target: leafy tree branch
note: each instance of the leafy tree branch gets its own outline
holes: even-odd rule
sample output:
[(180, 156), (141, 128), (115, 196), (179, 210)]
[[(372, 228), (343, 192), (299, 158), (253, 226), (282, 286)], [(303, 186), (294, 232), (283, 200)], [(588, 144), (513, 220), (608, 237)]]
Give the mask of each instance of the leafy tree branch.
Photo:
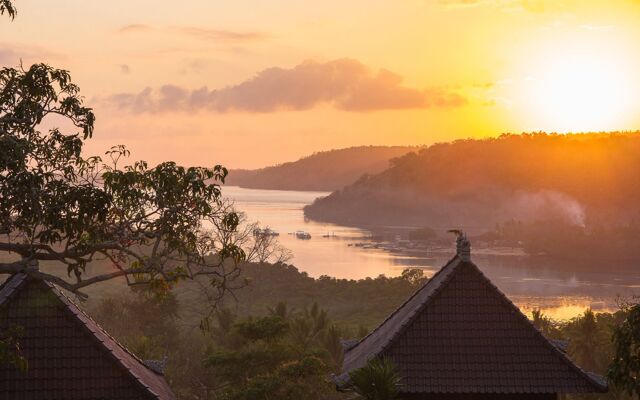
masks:
[[(77, 86), (71, 82), (70, 73), (42, 64), (36, 64), (28, 68), (3, 68), (0, 72), (0, 201), (0, 252), (10, 253), (19, 260), (0, 262), (0, 273), (24, 272), (53, 282), (68, 290), (82, 295), (80, 289), (98, 282), (124, 276), (130, 285), (143, 285), (162, 293), (182, 279), (208, 275), (212, 287), (224, 291), (235, 266), (247, 256), (239, 246), (225, 239), (238, 229), (239, 215), (222, 206), (220, 185), (228, 174), (226, 168), (182, 167), (173, 162), (164, 162), (152, 168), (144, 160), (121, 166), (130, 153), (124, 146), (115, 146), (103, 156), (84, 157), (83, 144), (93, 135), (95, 118), (92, 110), (84, 105)], [(95, 260), (108, 260), (114, 269), (89, 277), (86, 273), (86, 265)], [(67, 275), (43, 272), (39, 267), (42, 261), (56, 262), (64, 267)], [(66, 130), (54, 127), (44, 131), (43, 126), (64, 125)]]

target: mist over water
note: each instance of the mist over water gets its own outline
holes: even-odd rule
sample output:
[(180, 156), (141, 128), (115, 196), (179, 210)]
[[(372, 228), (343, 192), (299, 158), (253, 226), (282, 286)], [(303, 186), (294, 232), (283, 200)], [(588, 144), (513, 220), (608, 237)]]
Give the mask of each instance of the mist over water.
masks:
[[(355, 243), (373, 243), (370, 230), (306, 220), (302, 208), (318, 197), (329, 195), (324, 192), (310, 192), (248, 189), (227, 186), (223, 190), (224, 196), (233, 199), (239, 211), (245, 212), (249, 220), (259, 222), (262, 227), (268, 227), (278, 232), (281, 244), (291, 250), (294, 258), (289, 262), (313, 277), (328, 276), (347, 279), (362, 279), (381, 275), (396, 276), (404, 269), (410, 267), (423, 268), (428, 276), (432, 275), (454, 255), (453, 238), (450, 252), (437, 253), (427, 258), (391, 252), (380, 249), (356, 247)], [(562, 319), (571, 318), (590, 306), (596, 311), (610, 311), (617, 308), (617, 298), (640, 295), (640, 270), (629, 264), (613, 263), (609, 265), (590, 265), (546, 258), (499, 255), (488, 255), (477, 253), (473, 255), (474, 261), (491, 280), (525, 311), (540, 307), (553, 318)], [(553, 193), (542, 193), (531, 196), (523, 196), (521, 206), (525, 204), (547, 204), (551, 202), (562, 206), (572, 218), (581, 219), (581, 206), (570, 199), (560, 197)], [(311, 240), (299, 240), (292, 233), (302, 230), (311, 234)]]

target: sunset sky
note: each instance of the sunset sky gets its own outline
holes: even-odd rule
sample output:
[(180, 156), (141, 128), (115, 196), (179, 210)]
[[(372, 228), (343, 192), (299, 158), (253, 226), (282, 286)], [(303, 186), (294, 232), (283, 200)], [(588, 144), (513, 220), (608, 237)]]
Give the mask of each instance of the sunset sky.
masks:
[(631, 130), (640, 128), (640, 1), (448, 0), (328, 0), (317, 2), (286, 0), (237, 0), (233, 1), (187, 0), (176, 2), (149, 0), (73, 1), (17, 0), (17, 19), (0, 18), (0, 64), (6, 67), (42, 61), (70, 70), (90, 106), (95, 108), (98, 120), (96, 133), (87, 150), (96, 154), (115, 144), (125, 143), (135, 156), (153, 163), (169, 159), (185, 164), (213, 165), (220, 162), (230, 167), (257, 167), (296, 159), (315, 151), (359, 145), (418, 145), (461, 138), (495, 136), (503, 132)]

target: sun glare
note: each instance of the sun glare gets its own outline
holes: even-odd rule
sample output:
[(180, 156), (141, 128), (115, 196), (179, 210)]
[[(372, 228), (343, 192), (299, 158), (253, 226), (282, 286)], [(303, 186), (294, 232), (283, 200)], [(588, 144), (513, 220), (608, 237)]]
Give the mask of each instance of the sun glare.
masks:
[(569, 132), (611, 130), (623, 129), (630, 118), (634, 101), (633, 94), (633, 83), (627, 80), (632, 75), (625, 60), (604, 49), (590, 49), (590, 51), (574, 52), (570, 51), (556, 52), (541, 59), (545, 60), (527, 77), (526, 90), (528, 112), (537, 124), (536, 129), (561, 132)]

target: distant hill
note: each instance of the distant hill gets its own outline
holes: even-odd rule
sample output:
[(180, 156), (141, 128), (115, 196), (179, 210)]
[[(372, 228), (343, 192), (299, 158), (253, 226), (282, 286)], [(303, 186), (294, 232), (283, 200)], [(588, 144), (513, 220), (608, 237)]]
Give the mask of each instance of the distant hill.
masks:
[(231, 170), (227, 179), (227, 184), (247, 188), (290, 190), (333, 191), (352, 183), (365, 174), (376, 174), (388, 168), (390, 160), (404, 155), (420, 148), (405, 146), (361, 146), (342, 149), (318, 152), (293, 162), (289, 162), (256, 170)]
[(630, 133), (598, 133), (565, 135), (543, 134), (504, 135), (498, 138), (479, 140), (465, 140), (436, 144), (396, 159), (388, 169), (364, 178), (306, 207), (305, 215), (313, 219), (360, 226), (402, 225), (409, 226), (428, 226), (440, 229), (462, 227), (471, 232), (479, 232), (495, 228), (496, 224), (513, 219), (521, 221), (543, 220), (564, 220), (575, 225), (614, 223), (629, 224), (640, 219), (640, 132)]

